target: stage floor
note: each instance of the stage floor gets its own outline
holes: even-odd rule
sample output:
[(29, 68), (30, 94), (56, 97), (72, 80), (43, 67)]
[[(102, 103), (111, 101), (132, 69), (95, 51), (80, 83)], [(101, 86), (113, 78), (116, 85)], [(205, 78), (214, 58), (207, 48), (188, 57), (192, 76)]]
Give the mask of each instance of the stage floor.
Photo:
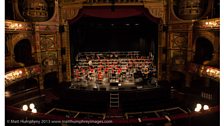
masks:
[(115, 90), (130, 90), (143, 89), (156, 88), (160, 87), (155, 80), (155, 79), (150, 80), (152, 81), (146, 80), (141, 80), (133, 79), (131, 80), (125, 80), (121, 82), (120, 82), (116, 80), (112, 80), (108, 81), (109, 80), (99, 81), (72, 81), (70, 87), (69, 87), (70, 89), (91, 90), (104, 90), (108, 91)]

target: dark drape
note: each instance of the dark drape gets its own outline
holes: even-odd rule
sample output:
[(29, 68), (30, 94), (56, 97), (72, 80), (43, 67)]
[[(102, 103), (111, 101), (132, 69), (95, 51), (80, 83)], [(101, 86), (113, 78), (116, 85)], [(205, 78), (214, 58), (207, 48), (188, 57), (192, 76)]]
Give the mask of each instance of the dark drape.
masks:
[(161, 20), (158, 18), (153, 17), (148, 11), (147, 9), (142, 6), (130, 6), (132, 7), (123, 6), (115, 7), (115, 9), (114, 10), (107, 6), (108, 7), (85, 7), (80, 10), (78, 16), (68, 22), (71, 24), (75, 22), (80, 18), (84, 16), (89, 17), (96, 17), (101, 18), (114, 19), (130, 17), (143, 15), (147, 17), (151, 21), (157, 23)]

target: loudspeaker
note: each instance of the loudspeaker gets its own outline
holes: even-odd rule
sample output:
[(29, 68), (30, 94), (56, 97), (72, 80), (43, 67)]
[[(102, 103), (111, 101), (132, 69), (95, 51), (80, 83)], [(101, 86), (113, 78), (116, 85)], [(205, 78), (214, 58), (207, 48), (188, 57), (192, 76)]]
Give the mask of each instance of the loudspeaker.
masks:
[(64, 25), (60, 25), (59, 28), (59, 32), (61, 33), (65, 31), (64, 29)]
[(66, 50), (65, 50), (64, 46), (62, 49), (61, 47), (61, 55), (65, 55)]

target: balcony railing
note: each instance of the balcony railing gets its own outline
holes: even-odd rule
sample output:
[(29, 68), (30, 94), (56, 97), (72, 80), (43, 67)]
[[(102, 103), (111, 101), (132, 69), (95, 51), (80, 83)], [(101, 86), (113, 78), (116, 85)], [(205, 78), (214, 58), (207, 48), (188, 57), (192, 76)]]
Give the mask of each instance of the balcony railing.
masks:
[(218, 81), (220, 80), (220, 69), (214, 67), (201, 65), (196, 64), (192, 63), (189, 65), (189, 72), (191, 73), (195, 73), (203, 77), (211, 78), (212, 79)]
[(32, 28), (32, 24), (27, 22), (18, 21), (10, 20), (6, 20), (5, 23), (5, 30), (6, 32), (10, 32), (11, 30), (11, 32), (16, 31), (30, 31), (34, 28)]
[(218, 29), (219, 31), (220, 27), (220, 18), (212, 18), (214, 19), (209, 19), (197, 21), (195, 23), (195, 28), (202, 29)]
[(5, 74), (5, 85), (6, 87), (13, 83), (17, 82), (17, 81), (32, 77), (32, 76), (39, 75), (41, 73), (41, 69), (40, 65), (33, 65), (35, 66), (23, 67), (25, 68), (20, 68), (10, 71), (6, 73)]

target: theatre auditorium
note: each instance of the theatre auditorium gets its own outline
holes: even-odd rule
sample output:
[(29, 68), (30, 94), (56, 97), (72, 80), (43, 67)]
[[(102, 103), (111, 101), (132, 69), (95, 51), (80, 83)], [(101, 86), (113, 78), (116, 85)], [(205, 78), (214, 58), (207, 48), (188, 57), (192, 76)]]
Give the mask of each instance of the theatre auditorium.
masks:
[(214, 126), (220, 126), (220, 0), (5, 0), (5, 7), (5, 81), (5, 126), (72, 126), (87, 125), (94, 126), (98, 125), (107, 126)]

